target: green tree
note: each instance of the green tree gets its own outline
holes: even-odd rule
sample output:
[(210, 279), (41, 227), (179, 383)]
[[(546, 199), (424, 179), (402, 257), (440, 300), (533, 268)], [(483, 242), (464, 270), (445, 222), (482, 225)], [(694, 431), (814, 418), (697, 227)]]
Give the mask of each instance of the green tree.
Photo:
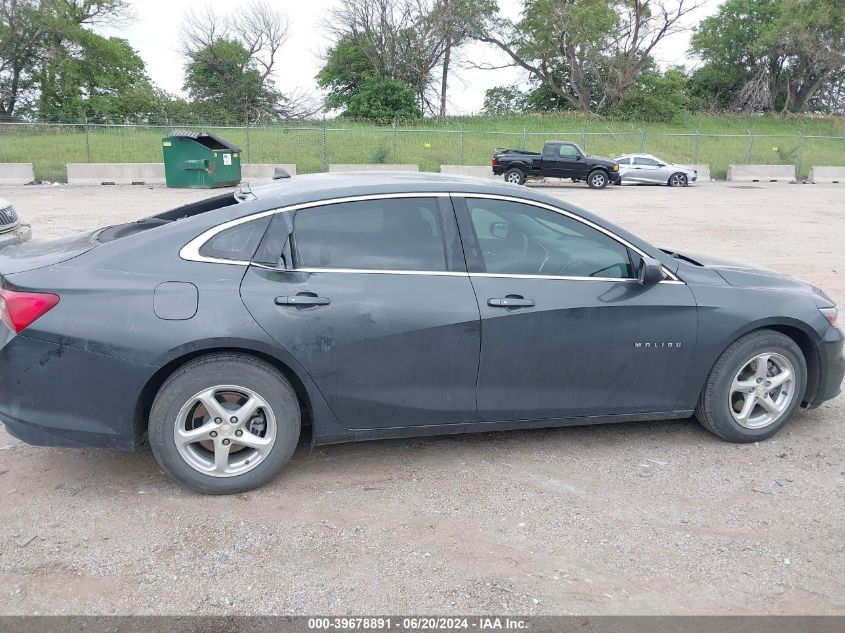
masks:
[(657, 45), (669, 35), (682, 30), (682, 18), (699, 6), (698, 0), (525, 0), (520, 20), (514, 22), (494, 14), (487, 19), (476, 37), (497, 47), (507, 55), (512, 65), (526, 70), (530, 76), (573, 107), (583, 111), (602, 111), (620, 101), (628, 90), (635, 84), (638, 76), (652, 64), (651, 55)]
[(370, 75), (364, 79), (359, 88), (348, 100), (343, 116), (372, 120), (384, 123), (397, 119), (421, 117), (422, 113), (417, 103), (415, 94), (408, 86), (399, 80), (377, 75)]
[(679, 119), (689, 106), (689, 97), (687, 91), (687, 76), (681, 68), (672, 68), (662, 74), (655, 69), (645, 71), (639, 75), (635, 84), (609, 112), (612, 116), (626, 120), (650, 122), (672, 122)]
[(343, 37), (328, 52), (325, 59), (325, 63), (316, 76), (318, 86), (322, 89), (328, 91), (325, 101), (327, 109), (347, 108), (350, 99), (361, 90), (363, 84), (370, 76), (386, 74), (384, 68), (375, 68), (362, 48), (367, 44), (359, 37)]
[(717, 13), (703, 21), (692, 38), (690, 49), (706, 63), (693, 76), (690, 92), (698, 104), (746, 110), (773, 110), (803, 112), (812, 104), (815, 96), (845, 68), (845, 3), (840, 0), (727, 0)]
[(371, 44), (363, 36), (348, 36), (340, 39), (328, 52), (325, 63), (317, 75), (317, 84), (328, 93), (324, 101), (327, 109), (343, 109), (344, 116), (383, 121), (422, 116), (415, 92), (407, 83), (388, 75), (388, 69), (379, 62), (379, 56), (368, 55), (367, 48)]
[(21, 97), (33, 88), (33, 76), (42, 51), (42, 45), (44, 34), (44, 25), (36, 0), (0, 0), (0, 120), (12, 118), (20, 104)]
[(184, 88), (192, 99), (200, 103), (215, 104), (222, 114), (226, 111), (234, 111), (242, 115), (247, 112), (253, 120), (263, 113), (273, 113), (280, 96), (261, 76), (249, 51), (239, 42), (226, 39), (219, 39), (208, 46), (191, 53), (186, 69)]
[(91, 119), (111, 121), (149, 116), (156, 108), (155, 92), (146, 75), (143, 61), (125, 40), (118, 38), (105, 38), (77, 25), (66, 24), (62, 26), (60, 43), (52, 49), (38, 76), (40, 91), (37, 108), (39, 116), (50, 119), (78, 120), (85, 116)]

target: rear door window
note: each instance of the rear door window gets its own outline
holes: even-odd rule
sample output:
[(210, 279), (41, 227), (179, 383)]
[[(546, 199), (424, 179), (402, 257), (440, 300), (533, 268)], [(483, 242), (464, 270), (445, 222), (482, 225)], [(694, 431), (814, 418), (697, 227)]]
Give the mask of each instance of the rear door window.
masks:
[(401, 271), (447, 271), (446, 253), (436, 198), (396, 198), (339, 203), (301, 210), (296, 213), (294, 221), (294, 261), (297, 268), (322, 268)]

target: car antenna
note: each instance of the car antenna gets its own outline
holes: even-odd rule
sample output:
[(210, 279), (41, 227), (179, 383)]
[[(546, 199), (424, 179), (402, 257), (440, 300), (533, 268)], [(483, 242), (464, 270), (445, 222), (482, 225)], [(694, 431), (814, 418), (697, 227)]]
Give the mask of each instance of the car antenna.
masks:
[(273, 180), (291, 178), (290, 174), (282, 167), (275, 167), (273, 176)]

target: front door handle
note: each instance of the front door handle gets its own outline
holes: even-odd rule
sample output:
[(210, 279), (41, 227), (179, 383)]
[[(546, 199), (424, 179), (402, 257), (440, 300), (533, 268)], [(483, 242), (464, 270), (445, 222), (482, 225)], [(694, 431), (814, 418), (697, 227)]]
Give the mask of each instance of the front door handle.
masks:
[(526, 299), (519, 295), (509, 295), (503, 298), (491, 298), (487, 300), (487, 305), (491, 307), (498, 307), (510, 309), (515, 308), (531, 307), (535, 306), (534, 300)]
[(329, 305), (331, 302), (330, 298), (317, 296), (315, 293), (298, 293), (294, 296), (280, 296), (275, 298), (275, 304), (282, 306), (300, 306), (307, 307), (325, 305)]

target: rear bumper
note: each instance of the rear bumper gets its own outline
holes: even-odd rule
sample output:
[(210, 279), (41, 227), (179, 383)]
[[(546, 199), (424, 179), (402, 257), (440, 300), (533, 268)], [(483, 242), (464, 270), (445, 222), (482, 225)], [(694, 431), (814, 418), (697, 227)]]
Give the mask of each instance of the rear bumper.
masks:
[(841, 393), (843, 378), (845, 378), (845, 337), (841, 329), (830, 327), (824, 340), (819, 347), (821, 366), (821, 378), (817, 394), (810, 406), (815, 407), (826, 401), (834, 398)]
[(6, 332), (0, 332), (0, 420), (12, 435), (30, 444), (43, 446), (102, 447), (123, 450), (135, 449), (135, 411), (139, 393), (156, 368), (21, 335), (8, 337), (8, 328), (0, 326)]

